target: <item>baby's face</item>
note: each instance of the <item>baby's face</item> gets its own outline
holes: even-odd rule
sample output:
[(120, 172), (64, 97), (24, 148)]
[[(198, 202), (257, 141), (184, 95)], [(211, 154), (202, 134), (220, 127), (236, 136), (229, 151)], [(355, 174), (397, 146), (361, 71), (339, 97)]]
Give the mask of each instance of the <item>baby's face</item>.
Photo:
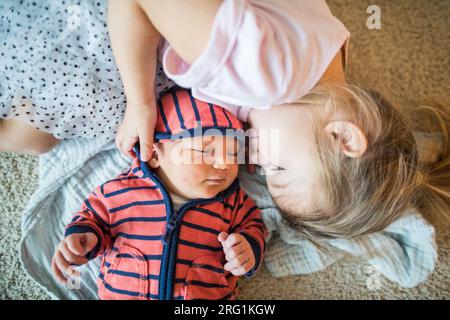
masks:
[(178, 195), (189, 199), (204, 198), (212, 198), (222, 191), (229, 187), (236, 178), (238, 172), (237, 155), (239, 146), (236, 139), (232, 137), (210, 136), (201, 136), (192, 138), (186, 138), (176, 141), (163, 142), (155, 145), (157, 159), (150, 160), (150, 166), (154, 168), (157, 174), (170, 191)]

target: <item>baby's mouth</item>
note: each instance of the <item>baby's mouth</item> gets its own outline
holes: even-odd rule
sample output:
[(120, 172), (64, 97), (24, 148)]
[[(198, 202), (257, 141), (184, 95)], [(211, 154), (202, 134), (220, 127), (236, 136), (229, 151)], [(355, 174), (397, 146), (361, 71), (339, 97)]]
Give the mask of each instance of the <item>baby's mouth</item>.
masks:
[(225, 180), (225, 178), (208, 178), (210, 179), (206, 179), (205, 182), (211, 185), (218, 185), (224, 182)]

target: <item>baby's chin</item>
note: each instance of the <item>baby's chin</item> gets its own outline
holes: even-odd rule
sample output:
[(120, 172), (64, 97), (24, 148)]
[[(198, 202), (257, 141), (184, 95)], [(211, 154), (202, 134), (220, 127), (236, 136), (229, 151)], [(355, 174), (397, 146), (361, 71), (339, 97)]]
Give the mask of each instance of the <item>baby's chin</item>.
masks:
[(231, 183), (226, 182), (228, 181), (218, 182), (214, 182), (204, 181), (199, 187), (199, 191), (197, 195), (197, 198), (201, 198), (206, 199), (212, 198), (216, 196), (221, 192), (225, 190), (229, 187)]
[(202, 190), (199, 192), (197, 198), (201, 198), (206, 199), (214, 198), (216, 196), (222, 191), (225, 190), (222, 188), (206, 188)]

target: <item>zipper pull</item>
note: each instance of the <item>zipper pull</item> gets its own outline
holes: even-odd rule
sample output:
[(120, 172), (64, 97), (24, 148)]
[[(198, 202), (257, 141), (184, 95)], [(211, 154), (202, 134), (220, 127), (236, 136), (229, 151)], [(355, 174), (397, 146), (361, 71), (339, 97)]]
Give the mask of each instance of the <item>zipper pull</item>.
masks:
[(163, 243), (167, 245), (169, 239), (175, 227), (176, 226), (171, 223), (167, 225), (165, 233), (163, 237)]
[(176, 226), (176, 224), (178, 217), (178, 212), (175, 212), (174, 216), (173, 214), (172, 216), (168, 224), (167, 224), (165, 233), (163, 237), (163, 241), (166, 245), (172, 233)]

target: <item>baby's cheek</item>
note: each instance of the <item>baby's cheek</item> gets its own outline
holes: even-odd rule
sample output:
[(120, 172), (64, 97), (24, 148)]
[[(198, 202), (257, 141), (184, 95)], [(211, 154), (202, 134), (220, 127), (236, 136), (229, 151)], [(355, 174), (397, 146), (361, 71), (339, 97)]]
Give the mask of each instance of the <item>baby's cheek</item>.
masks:
[(239, 170), (239, 166), (237, 164), (233, 164), (228, 167), (228, 175), (229, 179), (234, 180), (237, 178)]
[(186, 169), (182, 178), (183, 182), (184, 185), (190, 187), (195, 187), (199, 182), (201, 177), (199, 176), (201, 175), (195, 172), (192, 172), (192, 169), (186, 168)]
[(237, 176), (238, 174), (239, 168), (239, 164), (232, 164), (231, 167), (230, 171), (235, 175)]

